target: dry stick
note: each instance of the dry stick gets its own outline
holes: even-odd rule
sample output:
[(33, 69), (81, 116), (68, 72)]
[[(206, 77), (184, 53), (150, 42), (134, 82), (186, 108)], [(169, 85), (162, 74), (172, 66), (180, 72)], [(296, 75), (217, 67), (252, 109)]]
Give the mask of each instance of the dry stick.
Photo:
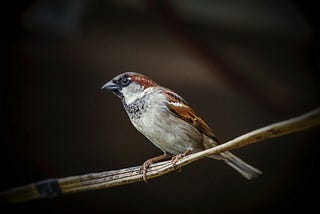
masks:
[[(61, 194), (74, 193), (84, 191), (102, 189), (137, 182), (143, 180), (140, 170), (140, 166), (97, 173), (92, 173), (88, 174), (57, 179), (50, 179), (11, 189), (0, 193), (0, 202), (1, 204), (22, 202), (42, 198), (51, 198), (56, 197)], [(241, 147), (257, 142), (304, 130), (320, 125), (320, 107), (314, 110), (300, 116), (264, 127), (248, 133), (213, 148), (189, 155), (181, 159), (173, 166), (170, 160), (153, 164), (148, 168), (147, 177), (149, 179), (161, 176), (207, 156), (209, 156)]]

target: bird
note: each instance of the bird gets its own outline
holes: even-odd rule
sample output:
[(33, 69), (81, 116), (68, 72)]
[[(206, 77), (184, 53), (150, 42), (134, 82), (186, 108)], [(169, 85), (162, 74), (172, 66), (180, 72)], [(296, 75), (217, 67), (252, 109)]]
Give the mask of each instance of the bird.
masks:
[[(125, 72), (118, 75), (103, 85), (101, 89), (105, 89), (113, 92), (120, 99), (129, 118), (134, 127), (158, 148), (163, 152), (163, 154), (146, 160), (142, 165), (141, 170), (143, 176), (143, 180), (147, 182), (147, 169), (153, 163), (172, 157), (172, 164), (174, 164), (180, 159), (187, 155), (217, 146), (220, 142), (206, 122), (193, 110), (185, 99), (173, 91), (165, 87), (159, 85), (148, 77), (142, 74), (134, 72)], [(226, 151), (219, 154), (212, 155), (207, 157), (218, 160), (222, 160), (247, 179), (252, 179), (263, 173), (260, 170), (250, 165), (229, 151)]]

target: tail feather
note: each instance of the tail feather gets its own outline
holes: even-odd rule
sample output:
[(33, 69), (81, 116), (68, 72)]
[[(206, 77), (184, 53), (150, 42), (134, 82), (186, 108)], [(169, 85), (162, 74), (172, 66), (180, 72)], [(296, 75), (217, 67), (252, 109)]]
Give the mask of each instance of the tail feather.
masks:
[(238, 172), (247, 179), (249, 179), (249, 180), (256, 177), (262, 173), (260, 170), (248, 164), (230, 152), (224, 152), (219, 155), (215, 155), (208, 157), (211, 158), (217, 159), (219, 160), (223, 160), (230, 166)]

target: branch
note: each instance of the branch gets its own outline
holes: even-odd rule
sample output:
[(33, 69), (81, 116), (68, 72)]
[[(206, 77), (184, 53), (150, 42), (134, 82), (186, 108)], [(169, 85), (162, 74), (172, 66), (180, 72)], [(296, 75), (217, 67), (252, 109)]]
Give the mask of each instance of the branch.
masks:
[[(0, 204), (14, 203), (33, 200), (42, 198), (53, 198), (62, 194), (77, 193), (75, 192), (103, 189), (142, 181), (144, 180), (140, 171), (140, 166), (136, 166), (128, 168), (97, 173), (92, 173), (88, 174), (57, 179), (50, 179), (11, 189), (0, 193)], [(200, 159), (216, 154), (234, 149), (265, 140), (301, 131), (320, 125), (320, 107), (314, 110), (300, 116), (264, 127), (248, 133), (229, 141), (221, 145), (196, 153), (187, 156), (181, 159), (173, 166), (170, 160), (153, 164), (148, 168), (147, 175), (148, 179), (159, 177)]]

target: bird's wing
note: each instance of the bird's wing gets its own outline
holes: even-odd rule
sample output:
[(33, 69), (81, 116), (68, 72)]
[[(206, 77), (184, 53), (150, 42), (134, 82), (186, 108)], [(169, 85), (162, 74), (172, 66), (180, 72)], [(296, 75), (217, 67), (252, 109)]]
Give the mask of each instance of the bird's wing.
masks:
[(208, 136), (208, 137), (213, 139), (214, 141), (218, 142), (218, 141), (210, 127), (200, 118), (198, 114), (196, 114), (185, 100), (181, 97), (175, 93), (171, 91), (166, 91), (166, 94), (168, 98), (167, 106), (170, 112), (171, 113), (195, 127), (201, 132)]

